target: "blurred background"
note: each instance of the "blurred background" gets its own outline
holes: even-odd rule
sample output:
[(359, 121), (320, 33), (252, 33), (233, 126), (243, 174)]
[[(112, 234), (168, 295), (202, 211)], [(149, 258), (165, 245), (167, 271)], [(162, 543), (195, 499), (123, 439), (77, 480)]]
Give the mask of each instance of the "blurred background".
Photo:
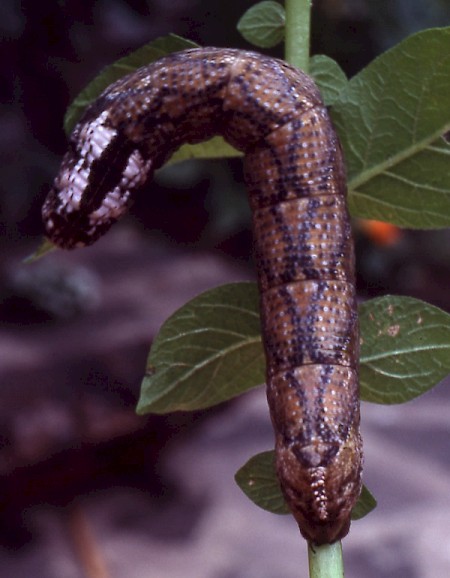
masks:
[[(77, 93), (106, 65), (159, 36), (173, 32), (205, 45), (249, 47), (234, 30), (239, 17), (254, 1), (158, 0), (59, 1), (3, 0), (0, 4), (0, 160), (0, 576), (51, 578), (146, 578), (150, 577), (261, 578), (306, 576), (306, 549), (291, 518), (269, 515), (249, 503), (234, 483), (233, 474), (251, 456), (274, 445), (263, 388), (209, 411), (140, 418), (134, 412), (151, 340), (166, 317), (199, 292), (222, 283), (253, 278), (249, 215), (239, 160), (184, 163), (161, 171), (129, 216), (92, 248), (68, 253), (58, 251), (26, 267), (21, 261), (39, 245), (42, 233), (40, 209), (67, 145), (62, 125), (65, 110)], [(368, 518), (354, 524), (345, 546), (347, 577), (425, 578), (450, 575), (450, 460), (448, 448), (450, 394), (447, 381), (419, 400), (391, 408), (364, 405), (362, 416), (366, 458), (365, 481), (380, 503)], [(449, 0), (315, 0), (313, 15), (312, 53), (324, 53), (336, 59), (350, 77), (376, 56), (418, 29), (450, 24)], [(421, 298), (450, 311), (450, 231), (414, 232), (355, 221), (358, 262), (358, 289), (361, 299), (392, 292)]]

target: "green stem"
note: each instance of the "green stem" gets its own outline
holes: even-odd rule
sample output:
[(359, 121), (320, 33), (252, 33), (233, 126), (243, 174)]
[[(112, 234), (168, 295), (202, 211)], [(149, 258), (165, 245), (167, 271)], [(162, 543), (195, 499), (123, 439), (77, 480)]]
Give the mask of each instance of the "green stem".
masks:
[(305, 72), (308, 72), (309, 65), (310, 41), (310, 22), (311, 0), (285, 0), (285, 12), (286, 16), (285, 27), (285, 57), (287, 62), (301, 69)]
[(329, 545), (317, 546), (308, 544), (308, 554), (310, 578), (344, 578), (344, 574), (341, 542), (339, 541)]
[[(308, 72), (310, 51), (310, 24), (311, 0), (285, 0), (285, 57), (286, 61), (305, 72)], [(309, 572), (311, 578), (344, 578), (342, 549), (340, 541), (330, 545), (314, 546), (308, 543)]]

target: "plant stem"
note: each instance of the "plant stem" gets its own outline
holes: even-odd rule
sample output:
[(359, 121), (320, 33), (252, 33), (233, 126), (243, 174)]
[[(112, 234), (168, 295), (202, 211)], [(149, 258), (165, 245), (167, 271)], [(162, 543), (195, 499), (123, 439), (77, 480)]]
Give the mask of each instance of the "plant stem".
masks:
[(341, 542), (339, 541), (330, 545), (316, 546), (308, 543), (308, 554), (310, 578), (344, 578), (344, 574)]
[[(285, 0), (285, 57), (286, 61), (305, 72), (309, 70), (310, 40), (310, 24), (311, 0)], [(340, 541), (330, 545), (314, 546), (308, 543), (309, 572), (311, 578), (344, 578), (342, 549)]]
[(110, 573), (108, 572), (102, 551), (97, 542), (90, 526), (88, 518), (82, 508), (79, 504), (75, 504), (69, 510), (69, 529), (72, 537), (74, 549), (86, 578), (111, 578)]
[(308, 72), (309, 65), (310, 23), (311, 0), (285, 0), (285, 12), (286, 16), (285, 27), (285, 57), (287, 62), (301, 69), (305, 72)]

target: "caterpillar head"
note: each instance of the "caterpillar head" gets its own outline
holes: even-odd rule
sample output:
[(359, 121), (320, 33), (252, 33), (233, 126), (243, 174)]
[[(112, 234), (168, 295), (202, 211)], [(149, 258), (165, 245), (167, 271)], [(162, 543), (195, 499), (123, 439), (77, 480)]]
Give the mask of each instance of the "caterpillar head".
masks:
[(76, 127), (70, 138), (70, 147), (63, 160), (58, 174), (42, 208), (42, 213), (47, 237), (56, 245), (68, 249), (92, 244), (110, 228), (128, 208), (131, 203), (134, 190), (140, 188), (151, 174), (152, 161), (144, 158), (136, 145), (124, 137), (111, 123), (107, 109), (94, 118), (80, 122)]

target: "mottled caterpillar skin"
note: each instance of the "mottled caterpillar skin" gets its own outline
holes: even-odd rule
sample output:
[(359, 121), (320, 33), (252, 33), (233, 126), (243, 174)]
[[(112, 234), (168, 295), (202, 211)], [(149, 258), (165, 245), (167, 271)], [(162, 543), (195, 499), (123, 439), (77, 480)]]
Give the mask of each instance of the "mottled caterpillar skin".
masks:
[(71, 248), (94, 243), (125, 211), (137, 192), (182, 143), (195, 143), (219, 134), (245, 154), (244, 167), (253, 219), (255, 253), (260, 291), (262, 331), (267, 363), (267, 393), (276, 439), (276, 466), (283, 492), (304, 537), (315, 544), (331, 543), (348, 534), (351, 510), (360, 494), (362, 454), (359, 427), (358, 364), (358, 323), (355, 297), (353, 244), (347, 210), (345, 172), (339, 143), (316, 86), (308, 76), (281, 61), (249, 52), (226, 49), (209, 48), (188, 50), (170, 55), (125, 77), (110, 86), (87, 110), (70, 137), (70, 147), (42, 210), (48, 238), (60, 247)]

